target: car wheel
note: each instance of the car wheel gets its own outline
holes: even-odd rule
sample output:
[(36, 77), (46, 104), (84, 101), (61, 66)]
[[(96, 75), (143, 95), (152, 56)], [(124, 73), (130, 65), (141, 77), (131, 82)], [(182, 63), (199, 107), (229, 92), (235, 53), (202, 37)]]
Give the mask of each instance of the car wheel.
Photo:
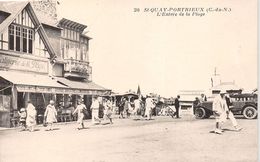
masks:
[(201, 119), (205, 118), (206, 114), (206, 113), (205, 109), (200, 107), (201, 108), (197, 108), (195, 111), (195, 114), (196, 118)]
[(244, 108), (243, 112), (243, 116), (247, 119), (255, 119), (257, 116), (257, 111), (255, 107), (251, 106), (248, 106)]

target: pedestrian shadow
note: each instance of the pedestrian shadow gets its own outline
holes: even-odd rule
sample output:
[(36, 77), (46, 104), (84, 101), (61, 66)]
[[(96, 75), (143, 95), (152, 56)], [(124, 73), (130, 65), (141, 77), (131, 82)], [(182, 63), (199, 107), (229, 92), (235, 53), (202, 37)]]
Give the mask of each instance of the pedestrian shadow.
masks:
[(59, 128), (54, 128), (50, 130), (48, 129), (44, 130), (46, 131), (56, 131), (61, 129)]
[(60, 128), (54, 128), (53, 130), (55, 131), (56, 130), (60, 130)]
[(40, 129), (34, 129), (35, 132), (40, 131)]
[(103, 123), (100, 125), (110, 125), (110, 123)]
[(23, 129), (18, 131), (21, 132), (25, 132), (30, 130)]
[(216, 133), (215, 130), (210, 131), (208, 132), (214, 134), (218, 135), (222, 135), (222, 133)]
[(143, 119), (146, 121), (151, 121), (156, 119)]
[(88, 127), (83, 127), (85, 128), (81, 128), (78, 130), (86, 130), (91, 128)]
[(225, 128), (226, 129), (221, 129), (224, 131), (237, 132), (239, 132), (237, 130)]
[(23, 130), (19, 130), (19, 132), (36, 132), (41, 130), (39, 129), (35, 129), (32, 131), (28, 130), (30, 129), (27, 129)]

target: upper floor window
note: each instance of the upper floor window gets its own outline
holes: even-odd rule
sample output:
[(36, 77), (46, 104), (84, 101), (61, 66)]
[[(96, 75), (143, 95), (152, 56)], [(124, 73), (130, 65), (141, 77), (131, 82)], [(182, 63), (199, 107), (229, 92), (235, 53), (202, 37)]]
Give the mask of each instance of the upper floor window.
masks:
[(0, 49), (7, 50), (8, 50), (8, 32), (5, 31), (5, 32), (0, 35)]
[(66, 39), (69, 39), (70, 40), (79, 42), (79, 38), (80, 34), (78, 31), (65, 28), (61, 31), (61, 36)]
[(14, 24), (11, 24), (9, 27), (9, 50), (12, 50), (20, 52), (31, 53), (33, 52), (33, 47), (34, 31), (33, 29), (18, 25)]

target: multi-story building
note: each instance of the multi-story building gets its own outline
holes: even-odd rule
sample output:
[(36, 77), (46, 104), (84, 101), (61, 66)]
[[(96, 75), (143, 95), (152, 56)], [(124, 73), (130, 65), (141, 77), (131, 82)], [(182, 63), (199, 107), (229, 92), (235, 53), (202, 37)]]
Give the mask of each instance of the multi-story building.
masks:
[(37, 109), (38, 116), (41, 116), (50, 99), (56, 100), (56, 107), (64, 109), (71, 107), (75, 107), (79, 99), (84, 101), (89, 109), (93, 95), (100, 95), (109, 94), (110, 90), (104, 88), (96, 84), (92, 80), (92, 68), (89, 62), (89, 42), (91, 38), (84, 34), (84, 30), (88, 27), (86, 25), (63, 18), (58, 21), (56, 9), (56, 2), (49, 0), (41, 0), (43, 1), (21, 2), (0, 2), (0, 126), (10, 126), (10, 121), (15, 119), (15, 112), (21, 108), (26, 107), (26, 103), (29, 99)]

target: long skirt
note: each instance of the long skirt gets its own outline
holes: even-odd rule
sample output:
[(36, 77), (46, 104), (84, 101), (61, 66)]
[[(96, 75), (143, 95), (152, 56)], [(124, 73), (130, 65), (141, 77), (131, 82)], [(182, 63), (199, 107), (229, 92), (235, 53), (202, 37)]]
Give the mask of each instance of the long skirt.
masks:
[(52, 124), (52, 123), (56, 123), (57, 121), (56, 117), (54, 113), (49, 113), (46, 118), (46, 122)]
[(36, 124), (36, 117), (28, 116), (27, 115), (26, 124), (28, 127), (33, 126), (37, 125)]
[(150, 107), (146, 107), (145, 112), (145, 116), (148, 116), (146, 117), (150, 116), (152, 109)]
[(99, 120), (99, 110), (97, 109), (92, 109), (92, 122), (95, 122), (95, 120)]

